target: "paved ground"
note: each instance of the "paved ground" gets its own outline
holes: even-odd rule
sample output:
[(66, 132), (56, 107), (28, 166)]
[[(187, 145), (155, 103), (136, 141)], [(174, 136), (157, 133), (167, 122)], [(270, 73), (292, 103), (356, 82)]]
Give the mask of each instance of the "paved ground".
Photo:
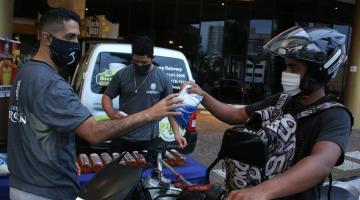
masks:
[[(198, 142), (195, 150), (192, 154), (192, 156), (203, 164), (207, 166), (215, 159), (220, 147), (223, 134), (225, 130), (231, 126), (221, 122), (214, 117), (206, 111), (198, 111), (197, 120)], [(346, 155), (346, 160), (344, 164), (334, 169), (332, 174), (334, 180), (341, 178), (345, 178), (360, 175), (360, 130), (353, 130), (349, 141), (348, 148)], [(211, 182), (215, 182), (219, 183), (223, 182), (224, 172), (220, 169), (223, 167), (219, 163), (214, 169), (211, 175)]]
[(349, 140), (348, 147), (346, 155), (346, 159), (344, 164), (340, 166), (335, 168), (333, 172), (335, 178), (344, 178), (352, 176), (360, 176), (360, 129), (353, 129)]

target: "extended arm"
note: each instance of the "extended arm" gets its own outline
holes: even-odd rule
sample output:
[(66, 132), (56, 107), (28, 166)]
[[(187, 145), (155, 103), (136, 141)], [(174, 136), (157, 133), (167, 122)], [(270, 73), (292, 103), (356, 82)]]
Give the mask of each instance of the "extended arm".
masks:
[(186, 138), (185, 138), (181, 135), (180, 134), (179, 130), (179, 126), (177, 122), (176, 123), (176, 119), (172, 116), (169, 116), (168, 118), (175, 137), (175, 139), (178, 143), (180, 147), (180, 148), (184, 148), (187, 144)]
[(125, 116), (121, 116), (119, 112), (113, 109), (112, 99), (107, 95), (105, 94), (103, 94), (102, 99), (102, 105), (103, 109), (109, 117), (111, 119), (120, 119)]
[(91, 117), (86, 120), (75, 130), (77, 134), (86, 140), (91, 143), (100, 143), (109, 139), (115, 136), (121, 136), (125, 135), (130, 131), (144, 124), (153, 120), (157, 120), (162, 118), (166, 116), (170, 116), (179, 115), (180, 113), (173, 111), (174, 109), (183, 106), (177, 103), (181, 101), (181, 99), (177, 98), (177, 94), (171, 94), (150, 108), (140, 112), (133, 114), (121, 119), (101, 121), (97, 121)]
[(340, 147), (336, 143), (328, 141), (321, 141), (316, 143), (310, 155), (301, 160), (288, 170), (280, 175), (279, 175), (252, 188), (240, 190), (236, 190), (230, 193), (226, 200), (264, 200), (278, 198), (302, 192), (318, 183), (329, 175), (332, 169), (335, 165), (342, 152)]
[(245, 123), (248, 118), (248, 116), (245, 110), (245, 107), (237, 108), (234, 107), (223, 103), (219, 101), (201, 89), (198, 85), (191, 81), (187, 82), (183, 84), (191, 84), (192, 87), (189, 90), (190, 93), (195, 93), (200, 95), (203, 96), (202, 105), (217, 118), (222, 121), (229, 124), (233, 125)]
[(120, 84), (121, 86), (122, 79), (121, 78), (123, 73), (121, 73), (120, 71), (114, 75), (111, 80), (102, 97), (102, 105), (103, 109), (109, 117), (111, 119), (120, 119), (124, 117), (117, 111), (113, 109), (113, 105), (112, 100), (113, 99), (120, 94), (121, 89)]

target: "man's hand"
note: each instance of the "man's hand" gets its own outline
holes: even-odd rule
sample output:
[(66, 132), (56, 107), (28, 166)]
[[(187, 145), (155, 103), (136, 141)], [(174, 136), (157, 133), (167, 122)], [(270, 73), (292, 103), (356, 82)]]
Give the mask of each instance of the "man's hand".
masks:
[(183, 88), (186, 85), (191, 85), (191, 87), (188, 91), (189, 93), (193, 93), (203, 96), (207, 93), (203, 90), (202, 90), (200, 86), (198, 85), (193, 81), (187, 81), (183, 83), (182, 86)]
[(254, 188), (241, 189), (232, 191), (227, 197), (225, 200), (268, 200), (265, 193), (256, 187), (252, 187)]
[(187, 146), (187, 142), (186, 138), (179, 134), (175, 134), (175, 139), (179, 145), (181, 149), (185, 148)]
[(183, 104), (179, 103), (183, 101), (183, 99), (179, 97), (178, 98), (178, 94), (170, 94), (159, 102), (155, 104), (151, 107), (145, 111), (145, 112), (150, 120), (159, 120), (165, 117), (172, 116), (177, 116), (181, 114), (180, 112), (175, 112), (174, 110), (177, 108), (183, 107)]
[(109, 114), (110, 119), (114, 120), (115, 119), (120, 119), (124, 117), (126, 117), (119, 112), (114, 110)]

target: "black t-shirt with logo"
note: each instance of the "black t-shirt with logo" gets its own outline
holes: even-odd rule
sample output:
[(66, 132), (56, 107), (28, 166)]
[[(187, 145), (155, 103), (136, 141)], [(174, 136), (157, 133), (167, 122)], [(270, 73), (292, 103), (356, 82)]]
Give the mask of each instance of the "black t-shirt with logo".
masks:
[[(343, 163), (346, 150), (346, 146), (349, 138), (352, 124), (351, 123), (352, 117), (346, 109), (338, 107), (334, 107), (323, 111), (320, 111), (314, 114), (298, 119), (296, 134), (296, 150), (293, 163), (293, 165), (305, 157), (310, 155), (315, 144), (320, 141), (331, 141), (338, 145), (343, 152), (335, 165), (339, 165)], [(323, 182), (323, 180), (315, 186), (305, 191), (290, 197), (280, 198), (283, 200), (287, 199), (296, 200), (307, 200), (311, 199), (313, 200), (320, 199), (321, 186)], [(304, 106), (295, 101), (291, 101), (285, 111), (296, 114), (312, 106), (320, 105), (320, 104), (331, 101), (328, 97), (325, 96), (317, 101), (310, 105)], [(264, 108), (275, 104), (280, 94), (276, 94), (269, 97), (262, 101), (249, 106), (250, 107), (246, 109), (249, 114), (252, 109)]]

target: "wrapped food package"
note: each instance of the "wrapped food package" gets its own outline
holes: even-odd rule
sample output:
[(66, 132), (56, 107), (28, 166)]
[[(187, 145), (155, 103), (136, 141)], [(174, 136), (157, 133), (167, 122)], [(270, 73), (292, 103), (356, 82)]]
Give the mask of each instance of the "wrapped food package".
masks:
[(90, 160), (92, 167), (92, 172), (96, 173), (97, 172), (101, 170), (103, 166), (103, 164), (100, 157), (97, 153), (94, 153), (90, 154)]
[(124, 158), (126, 165), (134, 167), (137, 167), (137, 163), (134, 157), (128, 152), (126, 152), (126, 155), (125, 153)]
[(141, 154), (137, 151), (133, 151), (133, 152), (132, 154), (136, 161), (137, 162), (137, 166), (140, 167), (145, 167), (147, 164), (146, 160), (142, 154)]
[(176, 158), (175, 164), (176, 166), (180, 166), (185, 165), (185, 157), (180, 153), (176, 150), (175, 149), (171, 149), (170, 151), (172, 155)]
[(103, 165), (105, 165), (111, 162), (112, 160), (111, 156), (108, 154), (110, 153), (104, 152), (100, 154), (101, 159), (103, 163)]
[(165, 153), (165, 157), (164, 161), (170, 165), (173, 166), (175, 165), (176, 159), (169, 151), (166, 151)]

